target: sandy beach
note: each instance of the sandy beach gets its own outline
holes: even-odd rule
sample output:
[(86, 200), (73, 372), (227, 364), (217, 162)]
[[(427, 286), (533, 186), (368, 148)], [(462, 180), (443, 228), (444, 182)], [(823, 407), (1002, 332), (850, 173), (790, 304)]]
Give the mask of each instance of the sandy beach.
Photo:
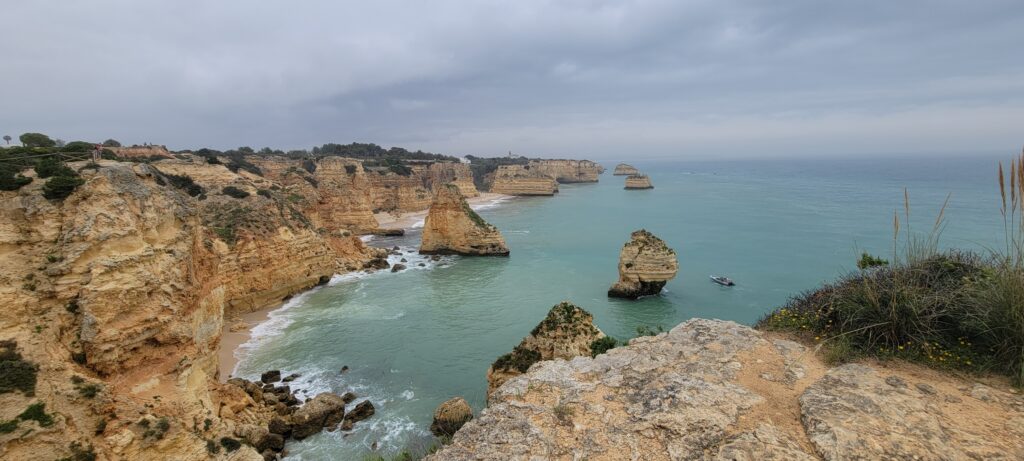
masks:
[[(235, 355), (236, 350), (250, 339), (252, 328), (268, 319), (269, 313), (281, 307), (281, 303), (268, 308), (225, 319), (225, 323), (222, 333), (218, 350), (219, 368), (219, 381), (224, 382), (230, 377), (238, 361)], [(378, 213), (374, 215), (382, 229), (409, 229), (426, 217), (428, 210), (400, 213)], [(491, 203), (497, 200), (507, 199), (513, 197), (504, 194), (488, 193), (482, 193), (477, 197), (467, 198), (467, 202), (474, 208)]]

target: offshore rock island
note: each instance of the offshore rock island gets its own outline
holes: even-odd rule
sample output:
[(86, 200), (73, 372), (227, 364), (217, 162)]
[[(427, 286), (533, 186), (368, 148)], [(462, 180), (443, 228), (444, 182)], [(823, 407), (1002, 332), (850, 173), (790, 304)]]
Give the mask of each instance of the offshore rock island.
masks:
[(509, 256), (509, 250), (503, 237), (496, 227), (488, 223), (471, 209), (455, 184), (448, 184), (437, 189), (424, 224), (421, 244), (419, 250), (420, 254), (454, 254), (484, 256)]
[(645, 230), (641, 229), (632, 233), (630, 241), (625, 244), (620, 253), (618, 269), (619, 273), (619, 280), (608, 291), (608, 296), (613, 297), (635, 299), (639, 297), (659, 294), (667, 282), (676, 276), (678, 269), (678, 261), (675, 251), (668, 247), (662, 240)]

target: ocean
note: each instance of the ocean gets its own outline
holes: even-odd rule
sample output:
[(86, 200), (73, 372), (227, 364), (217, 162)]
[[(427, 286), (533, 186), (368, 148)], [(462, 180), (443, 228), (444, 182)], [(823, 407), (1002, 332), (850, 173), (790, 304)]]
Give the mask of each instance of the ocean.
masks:
[[(635, 336), (638, 327), (667, 329), (693, 317), (717, 318), (751, 324), (788, 298), (855, 269), (855, 261), (863, 250), (889, 259), (893, 251), (893, 212), (898, 212), (904, 227), (904, 187), (909, 193), (911, 208), (910, 230), (917, 233), (929, 232), (948, 194), (941, 245), (984, 251), (1004, 243), (996, 176), (997, 162), (1005, 157), (979, 156), (924, 158), (797, 159), (717, 161), (630, 162), (651, 177), (655, 189), (638, 191), (623, 190), (624, 177), (610, 175), (616, 162), (608, 162), (599, 183), (562, 185), (556, 197), (513, 198), (481, 207), (478, 212), (503, 232), (511, 252), (510, 258), (445, 257), (436, 262), (416, 254), (420, 236), (416, 229), (399, 238), (375, 238), (370, 245), (401, 248), (404, 255), (390, 257), (392, 263), (407, 259), (408, 271), (337, 275), (328, 285), (296, 296), (253, 330), (253, 338), (235, 353), (240, 359), (234, 375), (254, 379), (270, 368), (303, 375), (292, 384), (310, 396), (323, 391), (352, 392), (373, 402), (378, 412), (349, 433), (327, 432), (288, 445), (289, 459), (360, 459), (369, 453), (393, 454), (404, 448), (421, 449), (433, 443), (428, 429), (435, 406), (452, 396), (464, 396), (478, 413), (485, 405), (486, 369), (495, 358), (510, 351), (559, 301), (568, 300), (591, 312), (599, 329), (620, 339)], [(659, 296), (632, 301), (606, 298), (606, 290), (617, 278), (617, 257), (631, 231), (647, 228), (677, 251), (681, 271)], [(738, 285), (728, 288), (709, 282), (709, 274), (729, 275)]]

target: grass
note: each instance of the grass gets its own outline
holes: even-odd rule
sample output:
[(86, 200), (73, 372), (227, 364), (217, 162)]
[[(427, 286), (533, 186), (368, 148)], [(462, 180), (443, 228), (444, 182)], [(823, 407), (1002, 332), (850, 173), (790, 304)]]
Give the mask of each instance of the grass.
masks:
[[(939, 250), (938, 240), (944, 225), (944, 205), (930, 231), (924, 235), (912, 233), (908, 225), (903, 227), (898, 212), (893, 219), (893, 253), (891, 262), (865, 254), (858, 262), (858, 270), (818, 289), (799, 295), (758, 322), (758, 328), (789, 332), (820, 345), (828, 362), (844, 362), (861, 357), (898, 358), (926, 364), (938, 368), (1002, 374), (1010, 377), (1017, 386), (1024, 386), (1024, 159), (1024, 154), (1011, 162), (1008, 173), (999, 167), (999, 181), (1005, 237), (1005, 248), (990, 250), (985, 254), (955, 250)], [(909, 196), (905, 194), (903, 222), (910, 222)]]

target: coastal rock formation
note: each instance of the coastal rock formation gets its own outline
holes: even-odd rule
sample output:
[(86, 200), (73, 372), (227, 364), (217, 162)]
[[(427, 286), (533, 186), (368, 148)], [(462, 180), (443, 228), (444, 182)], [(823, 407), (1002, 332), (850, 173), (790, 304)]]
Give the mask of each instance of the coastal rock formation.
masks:
[(604, 173), (604, 167), (597, 163), (587, 160), (546, 159), (542, 160), (531, 160), (528, 165), (529, 169), (551, 178), (560, 183), (583, 183), (598, 182), (600, 174)]
[(134, 145), (136, 146), (112, 147), (104, 147), (104, 149), (110, 150), (116, 156), (122, 159), (138, 159), (155, 160), (163, 158), (173, 158), (172, 154), (168, 151), (166, 147), (161, 145), (146, 145), (142, 146)]
[(528, 165), (503, 165), (498, 167), (494, 173), (490, 191), (496, 193), (521, 196), (551, 196), (558, 192), (558, 184), (554, 178), (537, 170)]
[(639, 170), (631, 165), (623, 163), (619, 163), (615, 168), (612, 175), (619, 176), (626, 176), (639, 174)]
[(528, 372), (509, 380), (491, 395), (489, 407), (458, 431), (451, 442), (427, 460), (583, 459), (604, 460), (637, 459), (789, 460), (904, 459), (1024, 459), (1024, 398), (1020, 394), (968, 382), (934, 371), (905, 365), (891, 369), (862, 365), (846, 365), (830, 370), (804, 346), (732, 322), (693, 319), (657, 336), (642, 337), (594, 358), (587, 356), (536, 363)]
[(653, 189), (654, 187), (651, 182), (648, 176), (643, 174), (635, 174), (627, 177), (625, 181), (625, 189), (629, 190), (642, 189)]
[(455, 397), (444, 402), (437, 407), (434, 413), (433, 419), (430, 429), (435, 436), (442, 437), (449, 437), (455, 434), (456, 431), (473, 418), (472, 409), (466, 400), (461, 397)]
[[(239, 431), (263, 441), (262, 431), (240, 430), (273, 415), (276, 410), (257, 411), (247, 402), (254, 399), (217, 382), (217, 349), (226, 314), (277, 304), (284, 298), (319, 283), (334, 273), (358, 269), (387, 255), (366, 246), (354, 235), (317, 229), (286, 194), (283, 184), (247, 171), (233, 172), (223, 166), (186, 156), (146, 164), (102, 160), (97, 168), (83, 168), (85, 161), (69, 165), (81, 173), (84, 183), (62, 202), (43, 199), (40, 180), (14, 191), (0, 192), (0, 301), (7, 308), (0, 312), (0, 341), (14, 343), (25, 385), (24, 391), (0, 390), (0, 422), (7, 423), (27, 408), (35, 408), (45, 427), (32, 422), (17, 423), (19, 431), (0, 434), (0, 456), (6, 459), (56, 459), (93, 453), (99, 459), (205, 459), (209, 440), (235, 447)], [(252, 447), (244, 444), (231, 454), (234, 459), (262, 459)], [(270, 392), (279, 404), (285, 395)]]
[(370, 190), (371, 200), (374, 212), (411, 212), (424, 210), (429, 208), (435, 190), (446, 184), (455, 184), (466, 198), (480, 196), (473, 182), (473, 176), (468, 164), (453, 162), (408, 162), (407, 169), (396, 172), (386, 167), (369, 167), (367, 174), (371, 186)]
[(420, 249), (420, 254), (447, 254), (507, 256), (509, 251), (501, 234), (496, 227), (488, 223), (472, 210), (455, 185), (447, 185), (439, 188), (435, 195), (424, 224)]
[(662, 240), (645, 230), (641, 229), (632, 233), (630, 241), (626, 243), (620, 253), (619, 266), (619, 280), (608, 290), (608, 296), (635, 299), (642, 296), (659, 294), (667, 281), (675, 277), (678, 271), (678, 261), (675, 251), (668, 247)]
[(488, 395), (508, 380), (525, 372), (535, 363), (542, 360), (569, 359), (579, 356), (588, 356), (592, 353), (591, 345), (597, 340), (605, 337), (604, 333), (593, 324), (593, 316), (588, 312), (566, 301), (554, 306), (543, 320), (511, 352), (500, 357), (491, 365), (487, 372), (488, 388)]

